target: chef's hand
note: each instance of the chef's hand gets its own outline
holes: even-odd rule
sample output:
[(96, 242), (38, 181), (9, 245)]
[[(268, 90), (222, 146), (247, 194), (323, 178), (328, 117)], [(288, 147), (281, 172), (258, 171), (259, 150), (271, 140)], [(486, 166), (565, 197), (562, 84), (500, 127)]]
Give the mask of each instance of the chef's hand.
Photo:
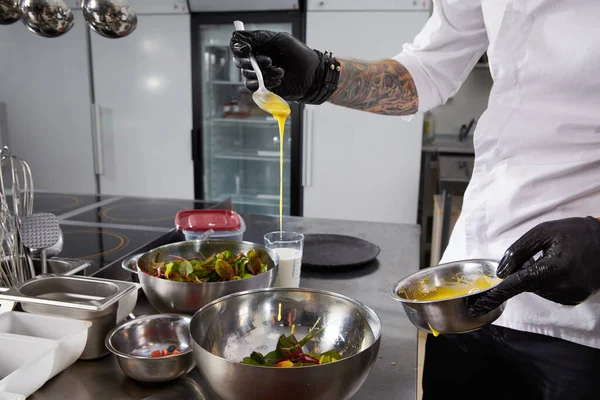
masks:
[(259, 30), (255, 31), (234, 31), (231, 38), (230, 47), (234, 57), (234, 62), (237, 67), (242, 69), (246, 87), (253, 92), (258, 89), (258, 80), (248, 57), (250, 53), (254, 55), (263, 75), (266, 87), (286, 100), (317, 104), (317, 97), (324, 101), (321, 96), (325, 82), (325, 65), (330, 66), (331, 57), (316, 50), (311, 49), (302, 42), (288, 33)]
[[(523, 292), (532, 292), (551, 301), (565, 305), (576, 305), (584, 301), (600, 289), (600, 221), (592, 217), (571, 218), (541, 223), (529, 231), (508, 248), (498, 267), (497, 275), (504, 280), (497, 286), (485, 294), (470, 307), (469, 312), (472, 316), (480, 316), (496, 308), (510, 298)], [(543, 255), (533, 262), (532, 258), (541, 250)]]

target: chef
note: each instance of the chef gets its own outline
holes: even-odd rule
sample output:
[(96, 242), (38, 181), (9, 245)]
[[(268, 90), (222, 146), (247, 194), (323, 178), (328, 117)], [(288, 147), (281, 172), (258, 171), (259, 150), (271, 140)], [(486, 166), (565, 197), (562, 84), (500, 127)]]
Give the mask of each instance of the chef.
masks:
[(269, 31), (234, 31), (230, 44), (237, 67), (242, 68), (247, 88), (253, 91), (259, 87), (247, 56), (255, 53), (268, 88), (288, 100), (306, 104), (330, 103), (372, 113), (406, 116), (424, 112), (444, 103), (457, 92), (482, 54), (487, 50), (493, 83), (487, 109), (479, 120), (474, 134), (475, 162), (472, 178), (465, 194), (462, 209), (441, 262), (472, 258), (501, 259), (498, 275), (505, 280), (470, 309), (471, 314), (480, 316), (507, 300), (505, 312), (494, 324), (472, 333), (427, 338), (423, 399), (443, 399), (456, 395), (463, 399), (600, 399), (600, 220), (600, 169), (600, 4), (595, 0), (435, 0), (432, 16), (413, 42), (404, 44), (397, 55), (376, 61), (337, 58), (335, 54), (312, 49), (288, 34)]

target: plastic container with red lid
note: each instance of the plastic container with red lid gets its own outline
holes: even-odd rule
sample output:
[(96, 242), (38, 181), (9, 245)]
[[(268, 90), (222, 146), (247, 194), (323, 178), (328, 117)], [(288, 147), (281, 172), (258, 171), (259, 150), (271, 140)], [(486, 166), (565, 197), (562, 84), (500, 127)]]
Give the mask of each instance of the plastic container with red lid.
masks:
[(184, 233), (186, 240), (194, 240), (210, 229), (214, 231), (211, 238), (242, 241), (246, 228), (244, 220), (239, 214), (231, 210), (207, 209), (205, 210), (183, 210), (177, 213), (175, 220), (176, 228), (180, 230)]

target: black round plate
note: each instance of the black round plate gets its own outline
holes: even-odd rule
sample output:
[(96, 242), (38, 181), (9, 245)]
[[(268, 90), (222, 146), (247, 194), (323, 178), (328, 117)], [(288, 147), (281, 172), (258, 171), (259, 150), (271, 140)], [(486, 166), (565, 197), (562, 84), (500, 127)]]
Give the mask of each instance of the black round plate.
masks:
[(312, 268), (320, 267), (324, 269), (333, 269), (343, 267), (351, 267), (363, 265), (375, 259), (380, 254), (380, 247), (363, 239), (349, 236), (329, 234), (305, 234), (302, 261), (302, 266)]

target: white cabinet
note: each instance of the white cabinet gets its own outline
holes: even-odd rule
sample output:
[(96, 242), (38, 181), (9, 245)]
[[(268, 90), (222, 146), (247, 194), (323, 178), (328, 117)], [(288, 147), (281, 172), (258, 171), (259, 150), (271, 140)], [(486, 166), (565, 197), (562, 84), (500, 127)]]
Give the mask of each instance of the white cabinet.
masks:
[(190, 15), (178, 15), (143, 15), (136, 31), (127, 37), (117, 40), (108, 40), (94, 33), (91, 43), (94, 72), (95, 102), (98, 107), (100, 136), (102, 145), (103, 170), (100, 175), (101, 192), (109, 194), (180, 198), (194, 198), (193, 164), (191, 154), (192, 109), (190, 22)]
[(28, 31), (20, 22), (0, 28), (0, 109), (6, 120), (0, 126), (11, 150), (31, 165), (36, 188), (60, 192), (81, 193), (97, 193), (97, 179), (101, 194), (182, 198), (194, 198), (194, 180), (191, 156), (192, 102), (190, 20), (185, 0), (143, 0), (131, 1), (138, 15), (138, 27), (130, 36), (115, 40), (105, 38), (92, 31), (88, 40), (87, 25), (77, 7), (78, 0), (68, 0), (74, 8), (75, 26), (63, 36), (51, 39), (39, 37)]
[[(415, 115), (409, 123), (401, 117), (377, 115), (345, 108), (326, 103), (318, 106), (305, 107), (304, 156), (304, 216), (381, 222), (416, 223), (417, 213), (422, 133), (422, 115)], [(425, 24), (430, 14), (428, 11), (328, 11), (312, 11), (308, 10), (306, 25), (306, 43), (312, 48), (332, 51), (336, 57), (368, 60), (372, 61), (391, 57), (400, 52), (403, 44), (412, 40)], [(314, 2), (316, 7), (320, 2)]]
[(11, 151), (28, 162), (31, 166), (36, 189), (42, 189), (78, 193), (94, 193), (96, 189), (94, 175), (90, 103), (91, 97), (86, 34), (82, 11), (74, 11), (76, 22), (71, 31), (59, 38), (47, 39), (30, 33), (20, 21), (8, 26), (0, 26), (0, 103), (4, 103), (6, 119), (4, 137)]

